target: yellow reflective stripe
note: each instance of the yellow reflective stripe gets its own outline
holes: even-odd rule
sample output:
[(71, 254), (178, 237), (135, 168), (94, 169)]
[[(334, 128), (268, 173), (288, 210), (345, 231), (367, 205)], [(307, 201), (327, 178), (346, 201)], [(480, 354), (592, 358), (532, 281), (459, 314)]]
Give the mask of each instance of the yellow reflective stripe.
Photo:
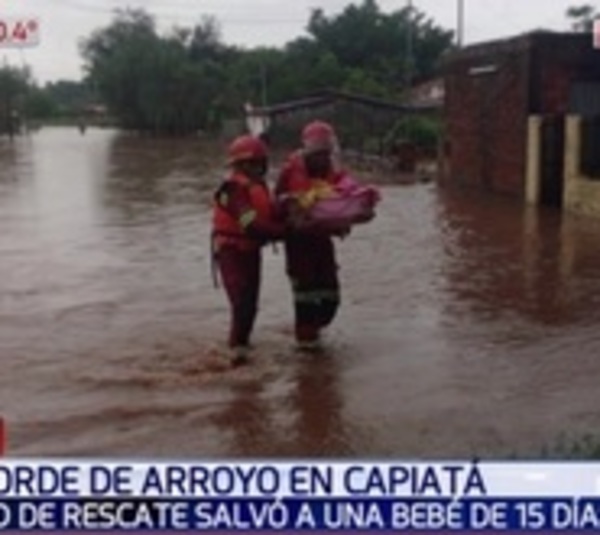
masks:
[(257, 216), (257, 212), (254, 210), (249, 210), (245, 212), (240, 216), (238, 221), (240, 225), (244, 228), (248, 226), (255, 220)]

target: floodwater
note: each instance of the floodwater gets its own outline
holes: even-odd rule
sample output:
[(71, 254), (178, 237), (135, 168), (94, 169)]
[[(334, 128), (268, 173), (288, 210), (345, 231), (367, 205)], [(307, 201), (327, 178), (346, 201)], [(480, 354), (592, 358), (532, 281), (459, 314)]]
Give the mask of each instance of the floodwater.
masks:
[(294, 353), (290, 333), (292, 306), (281, 253), (265, 250), (264, 283), (252, 365), (231, 371), (220, 357), (228, 319), (224, 292), (214, 288), (209, 267), (209, 192), (223, 174), (218, 145), (197, 141), (143, 139), (110, 131), (49, 128), (14, 142), (0, 141), (0, 410), (9, 425), (9, 455), (154, 456), (158, 457), (285, 456), (442, 457), (536, 455), (564, 433), (578, 437), (600, 426), (600, 247), (600, 223), (590, 219), (560, 218), (556, 212), (530, 211), (510, 200), (447, 191), (431, 184), (384, 188), (379, 217), (338, 245), (345, 301), (328, 335), (325, 355), (309, 356)]

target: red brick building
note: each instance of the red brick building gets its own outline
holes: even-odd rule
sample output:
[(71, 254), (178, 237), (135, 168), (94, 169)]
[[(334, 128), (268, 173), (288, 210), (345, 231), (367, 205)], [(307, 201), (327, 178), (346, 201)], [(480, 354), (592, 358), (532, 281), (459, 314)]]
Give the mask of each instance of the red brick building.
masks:
[[(447, 161), (445, 179), (452, 182), (471, 185), (519, 197), (523, 197), (527, 154), (527, 120), (530, 115), (542, 115), (559, 119), (568, 113), (590, 116), (600, 115), (600, 51), (593, 48), (592, 36), (588, 34), (534, 32), (509, 39), (474, 45), (453, 53), (447, 59), (444, 69), (445, 86), (446, 150)], [(545, 162), (550, 170), (562, 171), (562, 152), (555, 151), (554, 157)], [(559, 128), (553, 130), (546, 142), (560, 147), (562, 133)]]

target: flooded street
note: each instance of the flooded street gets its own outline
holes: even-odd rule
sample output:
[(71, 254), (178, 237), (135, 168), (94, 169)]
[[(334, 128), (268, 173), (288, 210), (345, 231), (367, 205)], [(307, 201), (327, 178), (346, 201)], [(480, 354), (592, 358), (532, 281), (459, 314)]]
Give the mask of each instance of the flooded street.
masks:
[(266, 248), (261, 310), (255, 333), (256, 350), (252, 366), (232, 371), (224, 367), (218, 351), (227, 330), (228, 314), (224, 292), (213, 287), (209, 257), (210, 192), (223, 173), (218, 147), (195, 140), (149, 140), (108, 131), (49, 128), (12, 143), (0, 139), (0, 410), (9, 424), (9, 455), (162, 456), (166, 457), (281, 456), (446, 457), (536, 455), (563, 434), (581, 436), (600, 427), (600, 247), (600, 222), (527, 210), (514, 201), (443, 190), (433, 185), (385, 187), (378, 218), (338, 245), (344, 301), (339, 315), (327, 337), (327, 354), (309, 357), (294, 353), (291, 340), (292, 303), (281, 254)]

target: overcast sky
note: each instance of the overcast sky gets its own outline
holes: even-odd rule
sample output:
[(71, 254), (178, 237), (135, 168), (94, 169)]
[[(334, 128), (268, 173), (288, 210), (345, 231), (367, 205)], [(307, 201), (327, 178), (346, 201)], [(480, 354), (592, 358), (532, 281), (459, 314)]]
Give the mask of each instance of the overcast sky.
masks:
[[(41, 24), (41, 42), (37, 48), (22, 51), (0, 50), (0, 55), (11, 64), (27, 63), (32, 66), (36, 79), (41, 82), (59, 79), (79, 79), (81, 75), (81, 59), (78, 52), (78, 41), (96, 28), (107, 25), (112, 17), (112, 9), (120, 7), (142, 7), (156, 16), (160, 28), (167, 29), (173, 25), (192, 25), (204, 14), (214, 15), (220, 20), (224, 42), (248, 46), (263, 45), (281, 45), (303, 33), (311, 8), (321, 6), (327, 14), (339, 13), (350, 1), (344, 0), (221, 0), (0, 0), (0, 16), (38, 16)], [(465, 42), (470, 43), (512, 35), (536, 28), (563, 30), (569, 27), (564, 15), (568, 5), (586, 3), (582, 0), (465, 0)], [(456, 0), (412, 0), (415, 6), (429, 15), (441, 26), (451, 29), (456, 27)], [(407, 0), (379, 0), (379, 4), (386, 13), (407, 5)]]

